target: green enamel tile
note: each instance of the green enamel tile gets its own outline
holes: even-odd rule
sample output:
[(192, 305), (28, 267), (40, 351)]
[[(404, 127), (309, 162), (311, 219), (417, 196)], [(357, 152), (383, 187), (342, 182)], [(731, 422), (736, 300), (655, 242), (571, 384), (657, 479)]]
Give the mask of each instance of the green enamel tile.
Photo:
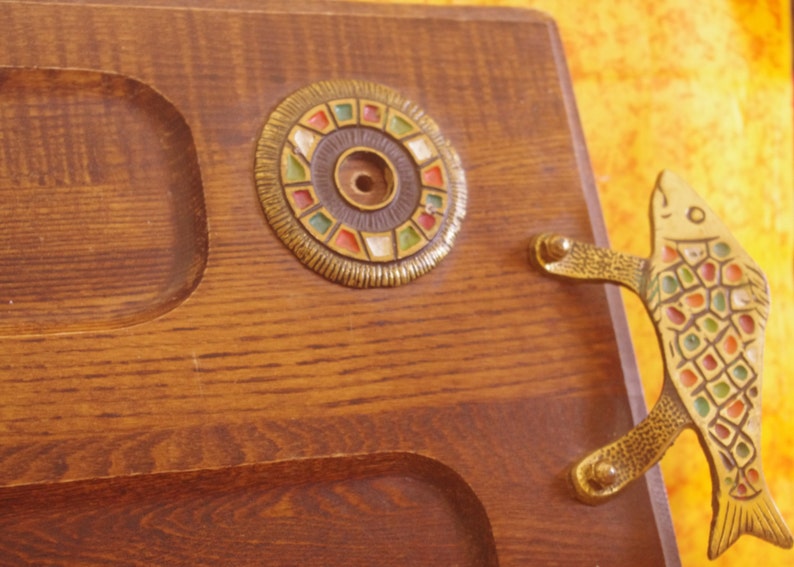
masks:
[(442, 198), (438, 195), (428, 194), (426, 197), (426, 204), (430, 205), (436, 209), (436, 210), (440, 210), (443, 206), (443, 202)]
[(410, 132), (413, 130), (413, 126), (408, 122), (400, 117), (395, 115), (391, 117), (389, 128), (391, 131), (399, 136), (401, 136)]
[(733, 374), (736, 379), (741, 380), (745, 380), (748, 375), (748, 371), (746, 367), (741, 364), (733, 369)]
[(715, 244), (713, 248), (714, 254), (722, 258), (730, 254), (731, 250), (727, 244), (723, 242), (718, 242), (720, 243)]
[(724, 311), (726, 307), (726, 301), (725, 296), (723, 292), (719, 292), (714, 296), (713, 303), (714, 308), (718, 311)]
[(672, 276), (668, 275), (662, 278), (662, 288), (664, 292), (669, 294), (675, 292), (678, 288), (678, 282), (676, 278)]
[(728, 384), (724, 382), (721, 382), (714, 387), (713, 391), (715, 396), (720, 398), (724, 398), (730, 392), (730, 388)]
[(679, 273), (682, 280), (685, 284), (690, 284), (694, 282), (694, 276), (692, 272), (687, 268), (683, 267)]
[(709, 317), (705, 319), (703, 323), (704, 327), (705, 330), (712, 333), (716, 332), (718, 328), (718, 326), (715, 320)]
[(352, 119), (353, 115), (352, 105), (348, 103), (338, 104), (334, 106), (334, 111), (336, 118), (340, 121), (347, 121)]
[(705, 417), (709, 414), (710, 408), (709, 402), (703, 397), (698, 397), (694, 402), (694, 406), (696, 411), (701, 417)]
[(688, 334), (684, 339), (683, 343), (685, 348), (690, 351), (695, 350), (700, 346), (700, 339), (694, 334)]
[(743, 442), (740, 442), (736, 447), (736, 454), (741, 458), (745, 458), (750, 455), (750, 450), (748, 446)]
[(408, 250), (421, 242), (421, 238), (414, 228), (409, 226), (402, 230), (398, 235), (398, 245), (400, 250), (404, 251)]
[(294, 182), (306, 180), (306, 173), (305, 168), (303, 165), (294, 155), (290, 154), (287, 159), (286, 178), (288, 182)]
[(333, 224), (332, 220), (322, 213), (318, 212), (312, 216), (309, 220), (309, 224), (316, 230), (321, 234), (326, 233)]

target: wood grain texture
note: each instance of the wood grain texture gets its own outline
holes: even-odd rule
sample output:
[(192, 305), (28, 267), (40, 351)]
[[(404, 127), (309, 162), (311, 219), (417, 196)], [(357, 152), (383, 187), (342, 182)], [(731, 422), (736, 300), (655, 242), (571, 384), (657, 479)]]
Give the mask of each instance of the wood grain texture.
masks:
[[(239, 3), (239, 8), (147, 7), (0, 3), (0, 20), (9, 32), (0, 36), (0, 64), (20, 68), (90, 69), (131, 78), (160, 94), (189, 124), (200, 169), (209, 238), (206, 266), (196, 290), (170, 311), (130, 326), (81, 332), (10, 336), (0, 340), (0, 496), (29, 520), (0, 544), (24, 557), (50, 553), (45, 541), (58, 524), (74, 549), (95, 549), (91, 533), (105, 513), (123, 522), (114, 537), (130, 542), (120, 555), (163, 564), (190, 564), (190, 547), (154, 545), (164, 556), (141, 556), (160, 532), (124, 540), (148, 518), (165, 518), (217, 534), (213, 510), (239, 501), (206, 487), (216, 482), (251, 495), (270, 514), (268, 485), (236, 478), (238, 466), (251, 465), (269, 479), (279, 475), (297, 509), (318, 510), (317, 500), (342, 492), (362, 510), (374, 504), (365, 498), (375, 488), (353, 459), (323, 460), (330, 456), (358, 455), (374, 464), (381, 453), (418, 454), (462, 480), (431, 483), (412, 497), (404, 477), (428, 479), (415, 458), (379, 472), (388, 499), (405, 503), (406, 538), (415, 524), (433, 526), (438, 540), (419, 554), (429, 558), (434, 544), (482, 565), (493, 547), (499, 565), (676, 564), (675, 554), (660, 541), (648, 488), (639, 482), (620, 499), (602, 508), (583, 507), (570, 497), (565, 470), (579, 455), (630, 428), (638, 393), (624, 382), (612, 305), (602, 287), (566, 286), (530, 271), (526, 251), (529, 234), (549, 229), (587, 240), (603, 239), (584, 151), (553, 23), (532, 12), (364, 8), (310, 2), (302, 12), (287, 12), (287, 3)], [(398, 289), (353, 290), (332, 284), (301, 266), (272, 233), (258, 204), (252, 173), (254, 143), (269, 112), (288, 94), (311, 81), (359, 77), (395, 88), (429, 112), (461, 156), (470, 186), (468, 214), (451, 255), (431, 273)], [(288, 563), (322, 564), (328, 551), (317, 545), (327, 527), (301, 532), (304, 516), (295, 512), (279, 527), (302, 541), (294, 546), (262, 546)], [(493, 534), (467, 548), (455, 505), (482, 506)], [(94, 504), (63, 528), (71, 503), (91, 493)], [(317, 464), (316, 476), (305, 479), (297, 459)], [(340, 516), (338, 526), (354, 531), (362, 518)], [(387, 546), (393, 525), (372, 536)], [(173, 499), (174, 513), (147, 505)], [(457, 490), (454, 496), (432, 497), (441, 486)], [(108, 562), (115, 547), (90, 556)], [(225, 536), (214, 537), (215, 547), (234, 546)], [(130, 159), (152, 149), (130, 145)], [(107, 290), (119, 284), (108, 272)], [(47, 501), (61, 503), (48, 514)]]

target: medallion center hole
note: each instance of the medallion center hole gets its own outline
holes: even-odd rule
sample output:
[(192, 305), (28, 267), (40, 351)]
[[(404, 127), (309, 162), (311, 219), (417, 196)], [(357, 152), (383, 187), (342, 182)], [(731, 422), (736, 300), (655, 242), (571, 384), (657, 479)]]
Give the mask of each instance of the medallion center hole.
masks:
[(372, 177), (365, 173), (361, 173), (355, 177), (354, 184), (356, 189), (361, 192), (367, 193), (373, 190), (375, 185), (375, 182)]
[(335, 173), (336, 188), (346, 201), (357, 208), (364, 210), (376, 210), (384, 207), (392, 201), (396, 192), (396, 176), (394, 168), (385, 156), (369, 148), (352, 148), (341, 155), (337, 162)]

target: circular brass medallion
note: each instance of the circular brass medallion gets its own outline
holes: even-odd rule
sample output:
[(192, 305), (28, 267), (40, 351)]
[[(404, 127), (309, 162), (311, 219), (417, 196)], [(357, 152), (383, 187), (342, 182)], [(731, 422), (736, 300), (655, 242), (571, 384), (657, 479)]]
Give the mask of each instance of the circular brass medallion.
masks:
[(405, 283), (432, 269), (450, 250), (465, 214), (466, 198), (465, 177), (456, 153), (441, 135), (437, 126), (419, 107), (387, 87), (363, 81), (341, 80), (314, 83), (291, 94), (274, 110), (263, 129), (256, 151), (255, 176), (260, 200), (268, 220), (278, 236), (304, 264), (333, 281), (355, 287), (393, 286)]

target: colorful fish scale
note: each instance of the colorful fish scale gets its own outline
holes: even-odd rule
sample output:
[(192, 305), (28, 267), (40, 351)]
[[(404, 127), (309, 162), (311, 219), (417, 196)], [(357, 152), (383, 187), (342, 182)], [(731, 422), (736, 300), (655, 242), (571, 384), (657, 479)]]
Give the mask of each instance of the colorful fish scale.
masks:
[(768, 306), (764, 280), (755, 267), (738, 260), (727, 243), (718, 239), (695, 241), (678, 241), (667, 239), (652, 261), (650, 283), (646, 292), (646, 302), (662, 337), (671, 378), (695, 423), (713, 440), (723, 467), (722, 479), (731, 496), (738, 499), (751, 498), (761, 491), (757, 446), (758, 440), (748, 435), (746, 425), (753, 420), (760, 407), (758, 380), (761, 354), (756, 345), (762, 332)]

